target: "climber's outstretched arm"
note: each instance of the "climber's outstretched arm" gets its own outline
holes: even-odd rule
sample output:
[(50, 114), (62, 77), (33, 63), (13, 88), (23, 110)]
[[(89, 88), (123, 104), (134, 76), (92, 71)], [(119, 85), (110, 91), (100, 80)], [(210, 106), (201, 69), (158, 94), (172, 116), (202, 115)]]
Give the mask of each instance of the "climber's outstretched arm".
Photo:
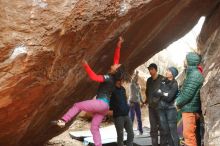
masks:
[(83, 65), (85, 70), (89, 76), (93, 81), (100, 82), (104, 82), (104, 75), (97, 75), (90, 67), (87, 62), (88, 61), (83, 60)]
[(121, 45), (123, 41), (123, 38), (121, 37), (119, 37), (116, 48), (115, 47), (114, 58), (113, 64), (119, 64), (120, 57), (120, 53)]

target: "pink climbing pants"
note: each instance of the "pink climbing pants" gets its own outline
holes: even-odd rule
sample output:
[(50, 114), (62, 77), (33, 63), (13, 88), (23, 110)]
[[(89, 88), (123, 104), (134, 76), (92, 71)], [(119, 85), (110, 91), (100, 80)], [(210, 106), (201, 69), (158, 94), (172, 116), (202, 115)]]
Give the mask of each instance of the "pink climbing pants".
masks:
[(88, 100), (80, 102), (74, 104), (62, 118), (65, 122), (69, 122), (72, 118), (78, 114), (79, 112), (84, 111), (93, 113), (93, 117), (91, 125), (91, 129), (90, 129), (93, 136), (93, 141), (94, 139), (95, 146), (102, 146), (101, 139), (101, 137), (99, 129), (101, 123), (104, 117), (107, 113), (109, 109), (109, 108), (108, 104), (101, 100), (94, 99), (92, 100)]

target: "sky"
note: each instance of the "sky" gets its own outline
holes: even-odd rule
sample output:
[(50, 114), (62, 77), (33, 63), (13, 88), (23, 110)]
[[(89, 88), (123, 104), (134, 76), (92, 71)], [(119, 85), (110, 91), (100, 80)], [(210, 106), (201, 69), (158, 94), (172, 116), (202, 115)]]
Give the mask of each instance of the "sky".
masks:
[(193, 49), (193, 50), (197, 50), (197, 45), (196, 41), (197, 37), (198, 36), (200, 32), (205, 19), (205, 17), (201, 17), (196, 25), (184, 36), (178, 40), (169, 45), (166, 49), (167, 49), (168, 54), (170, 54), (170, 58), (178, 64), (183, 64), (186, 54)]
[[(197, 37), (200, 33), (202, 26), (205, 20), (205, 17), (201, 17), (198, 22), (189, 32), (179, 39), (171, 44), (166, 48), (165, 48), (160, 52), (156, 54), (151, 58), (144, 64), (138, 67), (137, 70), (139, 70), (139, 75), (146, 79), (150, 76), (148, 71), (147, 68), (148, 65), (153, 62), (157, 64), (159, 68), (159, 72), (160, 74), (164, 74), (166, 70), (163, 70), (168, 67), (173, 65), (179, 69), (179, 71), (180, 73), (182, 69), (183, 71), (184, 62), (186, 54), (191, 51), (197, 50)], [(161, 55), (164, 58), (160, 60), (158, 60), (158, 56), (160, 58)], [(167, 60), (168, 61), (169, 59), (169, 62), (163, 62)]]

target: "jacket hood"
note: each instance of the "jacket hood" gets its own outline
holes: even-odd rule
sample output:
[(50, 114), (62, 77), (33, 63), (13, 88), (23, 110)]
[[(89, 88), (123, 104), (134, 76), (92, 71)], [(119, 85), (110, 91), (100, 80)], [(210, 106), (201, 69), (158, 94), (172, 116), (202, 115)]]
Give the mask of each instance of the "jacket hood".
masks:
[(186, 57), (187, 62), (188, 66), (198, 66), (199, 65), (201, 61), (201, 57), (196, 53), (192, 52), (189, 52)]

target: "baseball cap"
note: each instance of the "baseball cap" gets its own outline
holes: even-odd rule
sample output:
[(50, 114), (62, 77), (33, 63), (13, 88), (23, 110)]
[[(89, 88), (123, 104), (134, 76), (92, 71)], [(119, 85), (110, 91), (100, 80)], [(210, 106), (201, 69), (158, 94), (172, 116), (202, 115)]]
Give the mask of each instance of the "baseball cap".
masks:
[(154, 63), (152, 63), (147, 67), (148, 69), (153, 68), (157, 70), (157, 65)]

